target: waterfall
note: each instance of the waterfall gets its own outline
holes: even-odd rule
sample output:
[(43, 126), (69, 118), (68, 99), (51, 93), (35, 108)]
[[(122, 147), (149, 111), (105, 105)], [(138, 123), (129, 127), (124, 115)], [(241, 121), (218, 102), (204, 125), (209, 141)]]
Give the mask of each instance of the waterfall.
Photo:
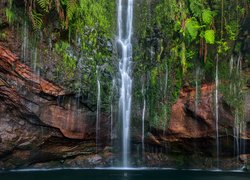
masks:
[(168, 64), (166, 64), (166, 70), (165, 75), (165, 79), (164, 92), (164, 97), (168, 96), (167, 95), (167, 94), (166, 91), (167, 93), (168, 81), (168, 74), (169, 76), (168, 72), (169, 74), (168, 69)]
[(28, 44), (29, 43), (28, 28), (27, 22), (25, 19), (24, 24), (22, 30), (22, 40), (21, 53), (21, 57), (24, 63), (25, 61), (26, 63), (28, 56), (28, 47), (29, 49)]
[(141, 139), (142, 143), (142, 158), (144, 158), (145, 146), (144, 140), (145, 134), (145, 120), (146, 106), (146, 102), (145, 95), (144, 84), (142, 87), (143, 102), (142, 117), (142, 135)]
[(101, 100), (101, 96), (100, 81), (98, 71), (98, 66), (97, 69), (97, 107), (96, 122), (96, 151), (97, 153), (100, 145), (99, 139), (100, 141), (100, 116)]
[(132, 55), (132, 42), (131, 44), (133, 17), (133, 0), (118, 0), (118, 21), (117, 19), (118, 26), (117, 45), (119, 58), (119, 62), (120, 84), (120, 91), (119, 106), (119, 110), (120, 116), (122, 120), (122, 148), (123, 166), (126, 167), (129, 165), (128, 160), (128, 156), (130, 148), (129, 141), (130, 143), (130, 133), (129, 135), (130, 127), (131, 104), (132, 96), (132, 79), (131, 75)]
[[(235, 155), (237, 156), (236, 160), (237, 162), (239, 161), (239, 157), (241, 149), (241, 143), (240, 136), (242, 128), (240, 127), (244, 124), (241, 123), (243, 123), (240, 117), (239, 107), (237, 107), (235, 111), (235, 116), (234, 133), (235, 144), (234, 147)], [(241, 86), (241, 81), (240, 83), (242, 66), (241, 64), (242, 62), (241, 63), (242, 57), (240, 53), (237, 60), (236, 68), (236, 76), (237, 80), (234, 83), (235, 90), (234, 91), (234, 95), (238, 94), (239, 92), (238, 90)]]
[(195, 88), (196, 86), (195, 90), (196, 88), (195, 95), (195, 116), (197, 120), (198, 107), (199, 103), (199, 91), (198, 93), (199, 89), (199, 86), (198, 79), (200, 75), (200, 69), (198, 68), (196, 68), (195, 79)]
[(218, 125), (219, 119), (219, 109), (218, 105), (219, 107), (218, 102), (218, 88), (219, 84), (218, 73), (218, 64), (219, 58), (217, 53), (216, 58), (216, 76), (215, 81), (216, 85), (215, 96), (215, 107), (216, 113), (215, 111), (216, 115), (216, 145), (217, 161), (217, 169), (219, 166), (219, 123)]
[[(242, 70), (241, 63), (242, 58), (240, 53), (238, 57), (239, 58), (234, 58), (232, 54), (230, 61), (229, 62), (230, 73), (229, 71), (230, 82), (229, 86), (230, 92), (230, 96), (231, 94), (232, 98), (236, 98), (239, 97), (240, 92), (237, 90), (241, 88), (241, 68)], [(242, 143), (240, 136), (243, 129), (244, 121), (243, 123), (242, 118), (240, 115), (240, 108), (238, 107), (235, 108), (234, 121), (233, 133), (234, 143), (234, 154), (236, 157), (236, 163), (240, 162), (239, 161), (239, 156), (241, 151), (241, 147), (245, 145), (240, 143)]]
[[(114, 140), (116, 136), (116, 128), (114, 127), (115, 125), (114, 121), (116, 118), (116, 110), (117, 104), (115, 100), (115, 95), (116, 97), (117, 91), (116, 81), (114, 78), (112, 81), (112, 86), (110, 100), (110, 115), (111, 113), (110, 122), (111, 120), (110, 125), (110, 143), (112, 148), (113, 146), (114, 148)], [(111, 158), (111, 163), (113, 167), (113, 158)], [(114, 152), (113, 148), (112, 149), (113, 154)]]
[(240, 153), (239, 139), (240, 137), (240, 129), (239, 125), (240, 127), (239, 120), (239, 111), (237, 107), (235, 111), (235, 115), (234, 130), (234, 142), (235, 140), (234, 145), (234, 153), (236, 157), (237, 155), (237, 160), (238, 162), (238, 157)]
[(33, 61), (33, 71), (36, 72), (37, 72), (37, 47), (35, 47), (33, 51), (33, 59), (32, 57)]

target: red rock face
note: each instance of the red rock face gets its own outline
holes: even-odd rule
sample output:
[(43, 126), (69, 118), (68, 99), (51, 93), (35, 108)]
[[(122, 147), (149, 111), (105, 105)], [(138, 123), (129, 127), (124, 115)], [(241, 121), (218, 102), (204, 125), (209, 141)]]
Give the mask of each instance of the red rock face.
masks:
[[(93, 113), (92, 117), (87, 114), (87, 112), (71, 109), (65, 109), (65, 108), (54, 105), (49, 105), (51, 106), (46, 106), (42, 107), (40, 113), (41, 113), (40, 118), (45, 124), (58, 128), (64, 135), (64, 136), (75, 139), (88, 139), (90, 134), (92, 133), (92, 136), (95, 132), (95, 116)], [(87, 120), (90, 119), (90, 121)]]
[[(178, 101), (173, 105), (172, 110), (172, 115), (171, 120), (169, 126), (167, 130), (170, 139), (189, 138), (196, 138), (213, 137), (215, 134), (215, 116), (214, 111), (215, 113), (214, 102), (214, 85), (202, 85), (200, 92), (200, 97), (199, 102), (197, 107), (195, 107), (195, 89), (183, 89), (180, 94)], [(219, 110), (220, 115), (219, 120), (219, 124), (221, 133), (225, 132), (222, 127), (227, 128), (232, 127), (234, 118), (230, 113), (230, 109), (224, 104), (221, 96), (220, 95)]]
[(43, 93), (54, 96), (65, 95), (64, 89), (51, 83), (43, 79), (39, 76), (33, 73), (31, 69), (27, 66), (26, 65), (21, 63), (17, 57), (8, 50), (5, 48), (0, 46), (0, 56), (1, 60), (0, 62), (0, 66), (3, 72), (5, 72), (4, 76), (5, 75), (7, 79), (12, 81), (16, 83), (17, 85), (26, 87), (33, 92), (38, 93)]
[(95, 130), (95, 114), (84, 108), (78, 109), (70, 103), (63, 105), (58, 105), (57, 101), (56, 101), (59, 96), (66, 96), (64, 89), (56, 85), (45, 80), (33, 73), (29, 67), (21, 63), (15, 55), (5, 48), (0, 46), (0, 89), (1, 87), (0, 98), (1, 96), (5, 97), (5, 101), (11, 103), (13, 107), (15, 107), (21, 111), (20, 116), (30, 115), (36, 117), (40, 123), (43, 123), (51, 127), (58, 128), (62, 133), (66, 137), (74, 139), (83, 139), (94, 138)]

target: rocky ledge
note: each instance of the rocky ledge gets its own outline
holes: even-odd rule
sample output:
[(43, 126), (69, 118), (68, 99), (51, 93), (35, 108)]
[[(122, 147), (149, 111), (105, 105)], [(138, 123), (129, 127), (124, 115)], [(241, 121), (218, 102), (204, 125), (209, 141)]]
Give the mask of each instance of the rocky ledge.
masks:
[[(73, 95), (67, 94), (64, 89), (34, 74), (30, 68), (19, 61), (18, 57), (4, 47), (0, 45), (0, 148), (0, 168), (14, 168), (31, 166), (37, 163), (68, 159), (84, 154), (85, 159), (89, 155), (95, 154), (95, 112), (90, 111), (88, 108), (81, 104), (77, 106)], [(106, 116), (102, 115), (102, 127), (107, 124), (107, 120)], [(103, 132), (103, 144), (105, 144), (105, 138), (110, 135)], [(64, 99), (63, 103), (59, 99)]]
[[(18, 57), (4, 47), (0, 45), (0, 160), (0, 168), (17, 168), (36, 167), (40, 168), (49, 167), (84, 167), (107, 166), (119, 159), (118, 155), (112, 154), (110, 146), (110, 120), (106, 114), (101, 114), (101, 124), (102, 128), (100, 133), (102, 138), (100, 151), (96, 154), (96, 141), (95, 136), (96, 112), (91, 111), (86, 105), (77, 102), (74, 96), (68, 93), (62, 88), (48, 81), (33, 73), (29, 67), (19, 61)], [(174, 166), (179, 163), (183, 163), (179, 158), (188, 157), (194, 157), (193, 159), (186, 158), (189, 163), (187, 167), (200, 167), (205, 157), (207, 163), (203, 164), (204, 168), (209, 167), (216, 156), (216, 127), (213, 101), (214, 101), (214, 84), (205, 84), (201, 86), (199, 103), (195, 103), (195, 89), (188, 87), (182, 89), (179, 98), (172, 108), (172, 116), (166, 129), (152, 129), (146, 133), (145, 142), (145, 154), (132, 153), (135, 159), (136, 165), (159, 166)], [(220, 150), (225, 154), (221, 154), (222, 158), (228, 158), (224, 162), (231, 162), (235, 157), (233, 128), (234, 124), (234, 118), (232, 114), (232, 110), (225, 102), (221, 93), (219, 96), (219, 118)], [(241, 135), (241, 139), (244, 145), (245, 149), (250, 149), (250, 145), (247, 140), (250, 138), (249, 123), (247, 121), (247, 129)], [(141, 138), (139, 134), (134, 133), (133, 138), (133, 151), (138, 152), (138, 145), (141, 146)], [(246, 117), (249, 117), (249, 96), (246, 97)], [(248, 155), (244, 154), (249, 152), (240, 152), (243, 160), (239, 163), (246, 163)], [(198, 164), (190, 164), (194, 159), (201, 159), (198, 161), (193, 161)], [(230, 165), (224, 163), (225, 167)], [(232, 163), (231, 169), (235, 163)]]

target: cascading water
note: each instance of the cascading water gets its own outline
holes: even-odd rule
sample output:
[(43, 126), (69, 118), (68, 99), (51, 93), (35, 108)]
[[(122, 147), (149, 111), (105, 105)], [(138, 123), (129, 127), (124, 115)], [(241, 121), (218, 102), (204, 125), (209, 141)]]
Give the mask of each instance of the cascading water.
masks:
[(239, 111), (237, 107), (235, 111), (235, 115), (234, 130), (234, 142), (235, 140), (234, 145), (234, 153), (237, 158), (237, 162), (238, 161), (238, 157), (240, 153), (239, 140), (240, 135), (240, 131), (239, 116)]
[(22, 31), (22, 45), (21, 49), (22, 49), (21, 53), (21, 57), (24, 63), (25, 62), (27, 61), (29, 48), (28, 46), (29, 42), (29, 38), (28, 34), (29, 35), (27, 22), (25, 19)]
[[(242, 121), (240, 118), (239, 113), (240, 115), (239, 107), (236, 107), (235, 114), (234, 131), (234, 142), (235, 140), (234, 147), (234, 151), (237, 158), (236, 157), (237, 162), (239, 161), (239, 157), (241, 149), (240, 147), (242, 147), (241, 145), (240, 136), (242, 128), (241, 127), (243, 122)], [(242, 57), (240, 53), (237, 60), (237, 61), (235, 73), (236, 80), (233, 83), (234, 88), (233, 93), (233, 95), (238, 95), (238, 90), (241, 86), (240, 80), (241, 78), (241, 68), (242, 70), (241, 63)], [(234, 69), (234, 66), (233, 67)]]
[(100, 118), (101, 102), (101, 88), (99, 76), (98, 70), (98, 66), (97, 69), (97, 108), (96, 123), (96, 151), (97, 153), (100, 145)]
[(219, 84), (218, 69), (218, 64), (219, 58), (217, 53), (216, 58), (216, 70), (215, 85), (216, 86), (215, 93), (215, 108), (216, 124), (216, 145), (217, 161), (217, 168), (219, 168), (219, 114), (218, 99), (218, 88)]
[(122, 120), (122, 145), (123, 167), (129, 167), (128, 156), (130, 148), (129, 141), (130, 143), (130, 133), (129, 135), (130, 127), (131, 104), (132, 96), (132, 80), (131, 76), (132, 54), (132, 45), (131, 41), (133, 24), (133, 0), (118, 0), (118, 29), (117, 44), (119, 59), (120, 86), (119, 110), (120, 116)]
[(145, 91), (144, 86), (144, 84), (142, 88), (143, 102), (142, 117), (142, 141), (141, 139), (142, 143), (142, 158), (144, 158), (145, 146), (144, 140), (145, 136), (145, 120), (146, 106)]
[(168, 74), (169, 76), (168, 68), (168, 64), (166, 64), (166, 68), (165, 79), (164, 92), (164, 96), (165, 98), (167, 94), (168, 80)]
[[(230, 61), (229, 62), (230, 73), (229, 71), (230, 83), (229, 85), (230, 89), (230, 94), (234, 99), (238, 99), (240, 92), (237, 90), (241, 89), (241, 68), (242, 70), (241, 63), (242, 57), (240, 53), (237, 59), (237, 61), (232, 54)], [(238, 106), (235, 108), (234, 117), (234, 125), (233, 129), (234, 145), (234, 154), (236, 158), (237, 156), (236, 160), (237, 164), (239, 162), (239, 158), (240, 152), (244, 151), (244, 144), (241, 144), (245, 142), (242, 142), (240, 136), (243, 130), (244, 126), (244, 122), (241, 116), (240, 115), (240, 109)], [(243, 146), (243, 149), (240, 148), (242, 148)]]
[[(115, 114), (114, 116), (115, 109), (114, 111), (115, 106), (114, 99), (116, 92), (115, 93), (116, 87), (116, 80), (114, 79), (113, 78), (112, 83), (111, 95), (110, 98), (111, 96), (110, 103), (110, 112), (111, 116), (110, 120), (111, 118), (110, 127), (110, 143), (112, 148), (114, 144), (113, 139), (115, 135), (114, 130), (114, 124)], [(111, 162), (113, 166), (113, 162), (111, 159), (112, 162)]]
[(199, 66), (197, 69), (196, 67), (195, 80), (196, 89), (195, 94), (195, 116), (197, 120), (198, 107), (199, 103), (199, 84), (198, 79), (200, 75), (200, 71)]
[(33, 71), (36, 72), (37, 72), (37, 55), (38, 57), (37, 51), (37, 47), (35, 46), (32, 52), (33, 52), (33, 58), (32, 56), (33, 64)]

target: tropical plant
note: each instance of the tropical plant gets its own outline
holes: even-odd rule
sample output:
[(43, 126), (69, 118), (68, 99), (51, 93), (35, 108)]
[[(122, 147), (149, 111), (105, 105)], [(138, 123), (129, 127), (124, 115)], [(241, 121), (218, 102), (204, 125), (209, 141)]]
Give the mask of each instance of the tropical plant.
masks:
[(14, 21), (15, 15), (13, 9), (13, 0), (8, 0), (8, 5), (5, 9), (5, 14), (7, 18), (7, 20), (11, 25)]

